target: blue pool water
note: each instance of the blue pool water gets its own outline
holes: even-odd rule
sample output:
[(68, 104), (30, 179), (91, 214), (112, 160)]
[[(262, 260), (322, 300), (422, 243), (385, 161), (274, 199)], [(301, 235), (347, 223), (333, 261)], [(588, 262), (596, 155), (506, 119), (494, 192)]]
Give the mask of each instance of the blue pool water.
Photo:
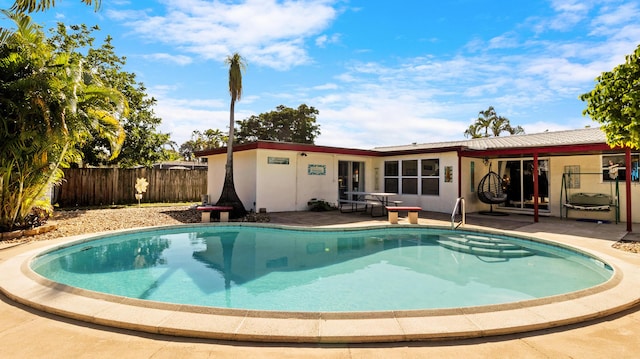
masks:
[(262, 310), (332, 312), (428, 309), (473, 306), (504, 303), (550, 296), (584, 289), (606, 282), (612, 275), (612, 269), (600, 260), (566, 248), (523, 239), (481, 233), (413, 227), (320, 231), (234, 225), (228, 226), (198, 226), (144, 231), (104, 237), (48, 252), (36, 258), (30, 265), (34, 271), (54, 281), (90, 290), (135, 298), (173, 303)]

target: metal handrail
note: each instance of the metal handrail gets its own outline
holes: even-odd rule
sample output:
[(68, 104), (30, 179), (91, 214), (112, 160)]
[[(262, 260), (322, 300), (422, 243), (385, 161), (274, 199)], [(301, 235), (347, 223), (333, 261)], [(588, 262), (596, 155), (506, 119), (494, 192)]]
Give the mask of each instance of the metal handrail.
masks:
[[(464, 197), (460, 197), (459, 199), (458, 197), (451, 216), (451, 229), (453, 230), (466, 223), (466, 219), (465, 204)], [(461, 221), (456, 225), (455, 219), (455, 215), (459, 208), (460, 205), (461, 215), (462, 213)]]

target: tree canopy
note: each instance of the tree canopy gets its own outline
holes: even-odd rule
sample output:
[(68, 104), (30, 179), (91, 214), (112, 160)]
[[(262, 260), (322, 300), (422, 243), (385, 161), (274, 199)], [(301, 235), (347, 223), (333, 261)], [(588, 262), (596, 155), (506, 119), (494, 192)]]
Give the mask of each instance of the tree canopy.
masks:
[(493, 106), (489, 106), (488, 110), (480, 111), (477, 119), (464, 133), (465, 137), (477, 138), (488, 137), (492, 136), (496, 137), (505, 132), (511, 135), (524, 134), (524, 129), (520, 126), (512, 127), (508, 118), (502, 116), (498, 116)]
[(51, 184), (63, 178), (61, 168), (79, 159), (78, 146), (92, 138), (94, 133), (106, 139), (112, 157), (117, 156), (124, 139), (124, 131), (118, 119), (128, 116), (128, 104), (124, 95), (119, 91), (107, 85), (97, 73), (87, 66), (83, 58), (74, 53), (57, 49), (46, 39), (40, 27), (32, 22), (30, 16), (2, 11), (14, 23), (16, 30), (0, 29), (0, 227), (7, 229), (28, 224), (34, 208), (51, 209), (51, 205), (42, 196)]
[(220, 148), (227, 142), (228, 138), (224, 133), (219, 130), (208, 129), (203, 132), (196, 130), (192, 132), (191, 139), (185, 142), (180, 146), (179, 153), (185, 160), (189, 161), (194, 160), (194, 152), (212, 148)]
[(313, 144), (316, 138), (320, 133), (320, 126), (316, 124), (316, 117), (319, 113), (318, 109), (302, 104), (296, 109), (281, 105), (276, 108), (276, 110), (252, 116), (247, 119), (242, 121), (238, 121), (239, 128), (237, 136), (238, 142), (249, 142), (259, 140), (264, 140), (299, 143)]
[(83, 154), (83, 164), (95, 166), (104, 165), (126, 167), (141, 165), (148, 167), (169, 157), (165, 146), (171, 146), (170, 135), (158, 132), (157, 128), (161, 123), (161, 119), (154, 115), (153, 107), (156, 103), (156, 99), (147, 97), (145, 85), (137, 82), (135, 74), (127, 72), (122, 69), (126, 62), (126, 58), (117, 56), (111, 43), (112, 38), (108, 35), (100, 47), (94, 47), (95, 38), (91, 36), (94, 30), (98, 30), (97, 26), (90, 28), (83, 24), (67, 26), (59, 22), (55, 30), (51, 30), (52, 34), (48, 41), (56, 53), (68, 53), (80, 59), (86, 68), (90, 69), (97, 76), (108, 86), (117, 90), (125, 96), (129, 105), (128, 116), (120, 118), (120, 122), (123, 127), (125, 135), (124, 141), (119, 155), (114, 157), (107, 142), (97, 133), (97, 129), (91, 129), (92, 138), (84, 143), (81, 149)]
[(581, 101), (587, 101), (587, 108), (582, 112), (593, 120), (601, 124), (607, 138), (607, 143), (612, 146), (619, 146), (640, 149), (640, 44), (632, 54), (625, 56), (625, 63), (618, 65), (611, 71), (602, 73), (596, 80), (597, 84), (593, 90), (580, 96)]

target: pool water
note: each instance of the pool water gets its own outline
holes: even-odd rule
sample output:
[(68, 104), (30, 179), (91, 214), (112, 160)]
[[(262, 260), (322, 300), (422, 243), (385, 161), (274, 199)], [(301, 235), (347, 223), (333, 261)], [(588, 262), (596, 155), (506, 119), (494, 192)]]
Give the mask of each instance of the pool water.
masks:
[(181, 304), (262, 310), (315, 312), (376, 311), (451, 308), (505, 303), (544, 297), (586, 289), (607, 281), (612, 275), (612, 269), (600, 260), (566, 248), (523, 239), (481, 233), (412, 227), (404, 227), (351, 230), (309, 230), (232, 225), (228, 226), (199, 226), (143, 231), (105, 237), (48, 252), (36, 258), (30, 265), (35, 272), (54, 281), (90, 290), (141, 299)]

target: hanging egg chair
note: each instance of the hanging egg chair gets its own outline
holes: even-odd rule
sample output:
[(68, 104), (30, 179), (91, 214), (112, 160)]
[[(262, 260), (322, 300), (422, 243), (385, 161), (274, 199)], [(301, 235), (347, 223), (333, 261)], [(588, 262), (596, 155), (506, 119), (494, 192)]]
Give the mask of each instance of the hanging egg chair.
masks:
[(503, 203), (507, 201), (507, 194), (503, 190), (503, 181), (497, 173), (492, 171), (489, 165), (489, 171), (479, 182), (477, 193), (478, 199), (482, 202), (490, 205), (490, 211), (481, 211), (480, 214), (499, 215), (508, 215), (505, 213), (493, 211), (493, 205)]

